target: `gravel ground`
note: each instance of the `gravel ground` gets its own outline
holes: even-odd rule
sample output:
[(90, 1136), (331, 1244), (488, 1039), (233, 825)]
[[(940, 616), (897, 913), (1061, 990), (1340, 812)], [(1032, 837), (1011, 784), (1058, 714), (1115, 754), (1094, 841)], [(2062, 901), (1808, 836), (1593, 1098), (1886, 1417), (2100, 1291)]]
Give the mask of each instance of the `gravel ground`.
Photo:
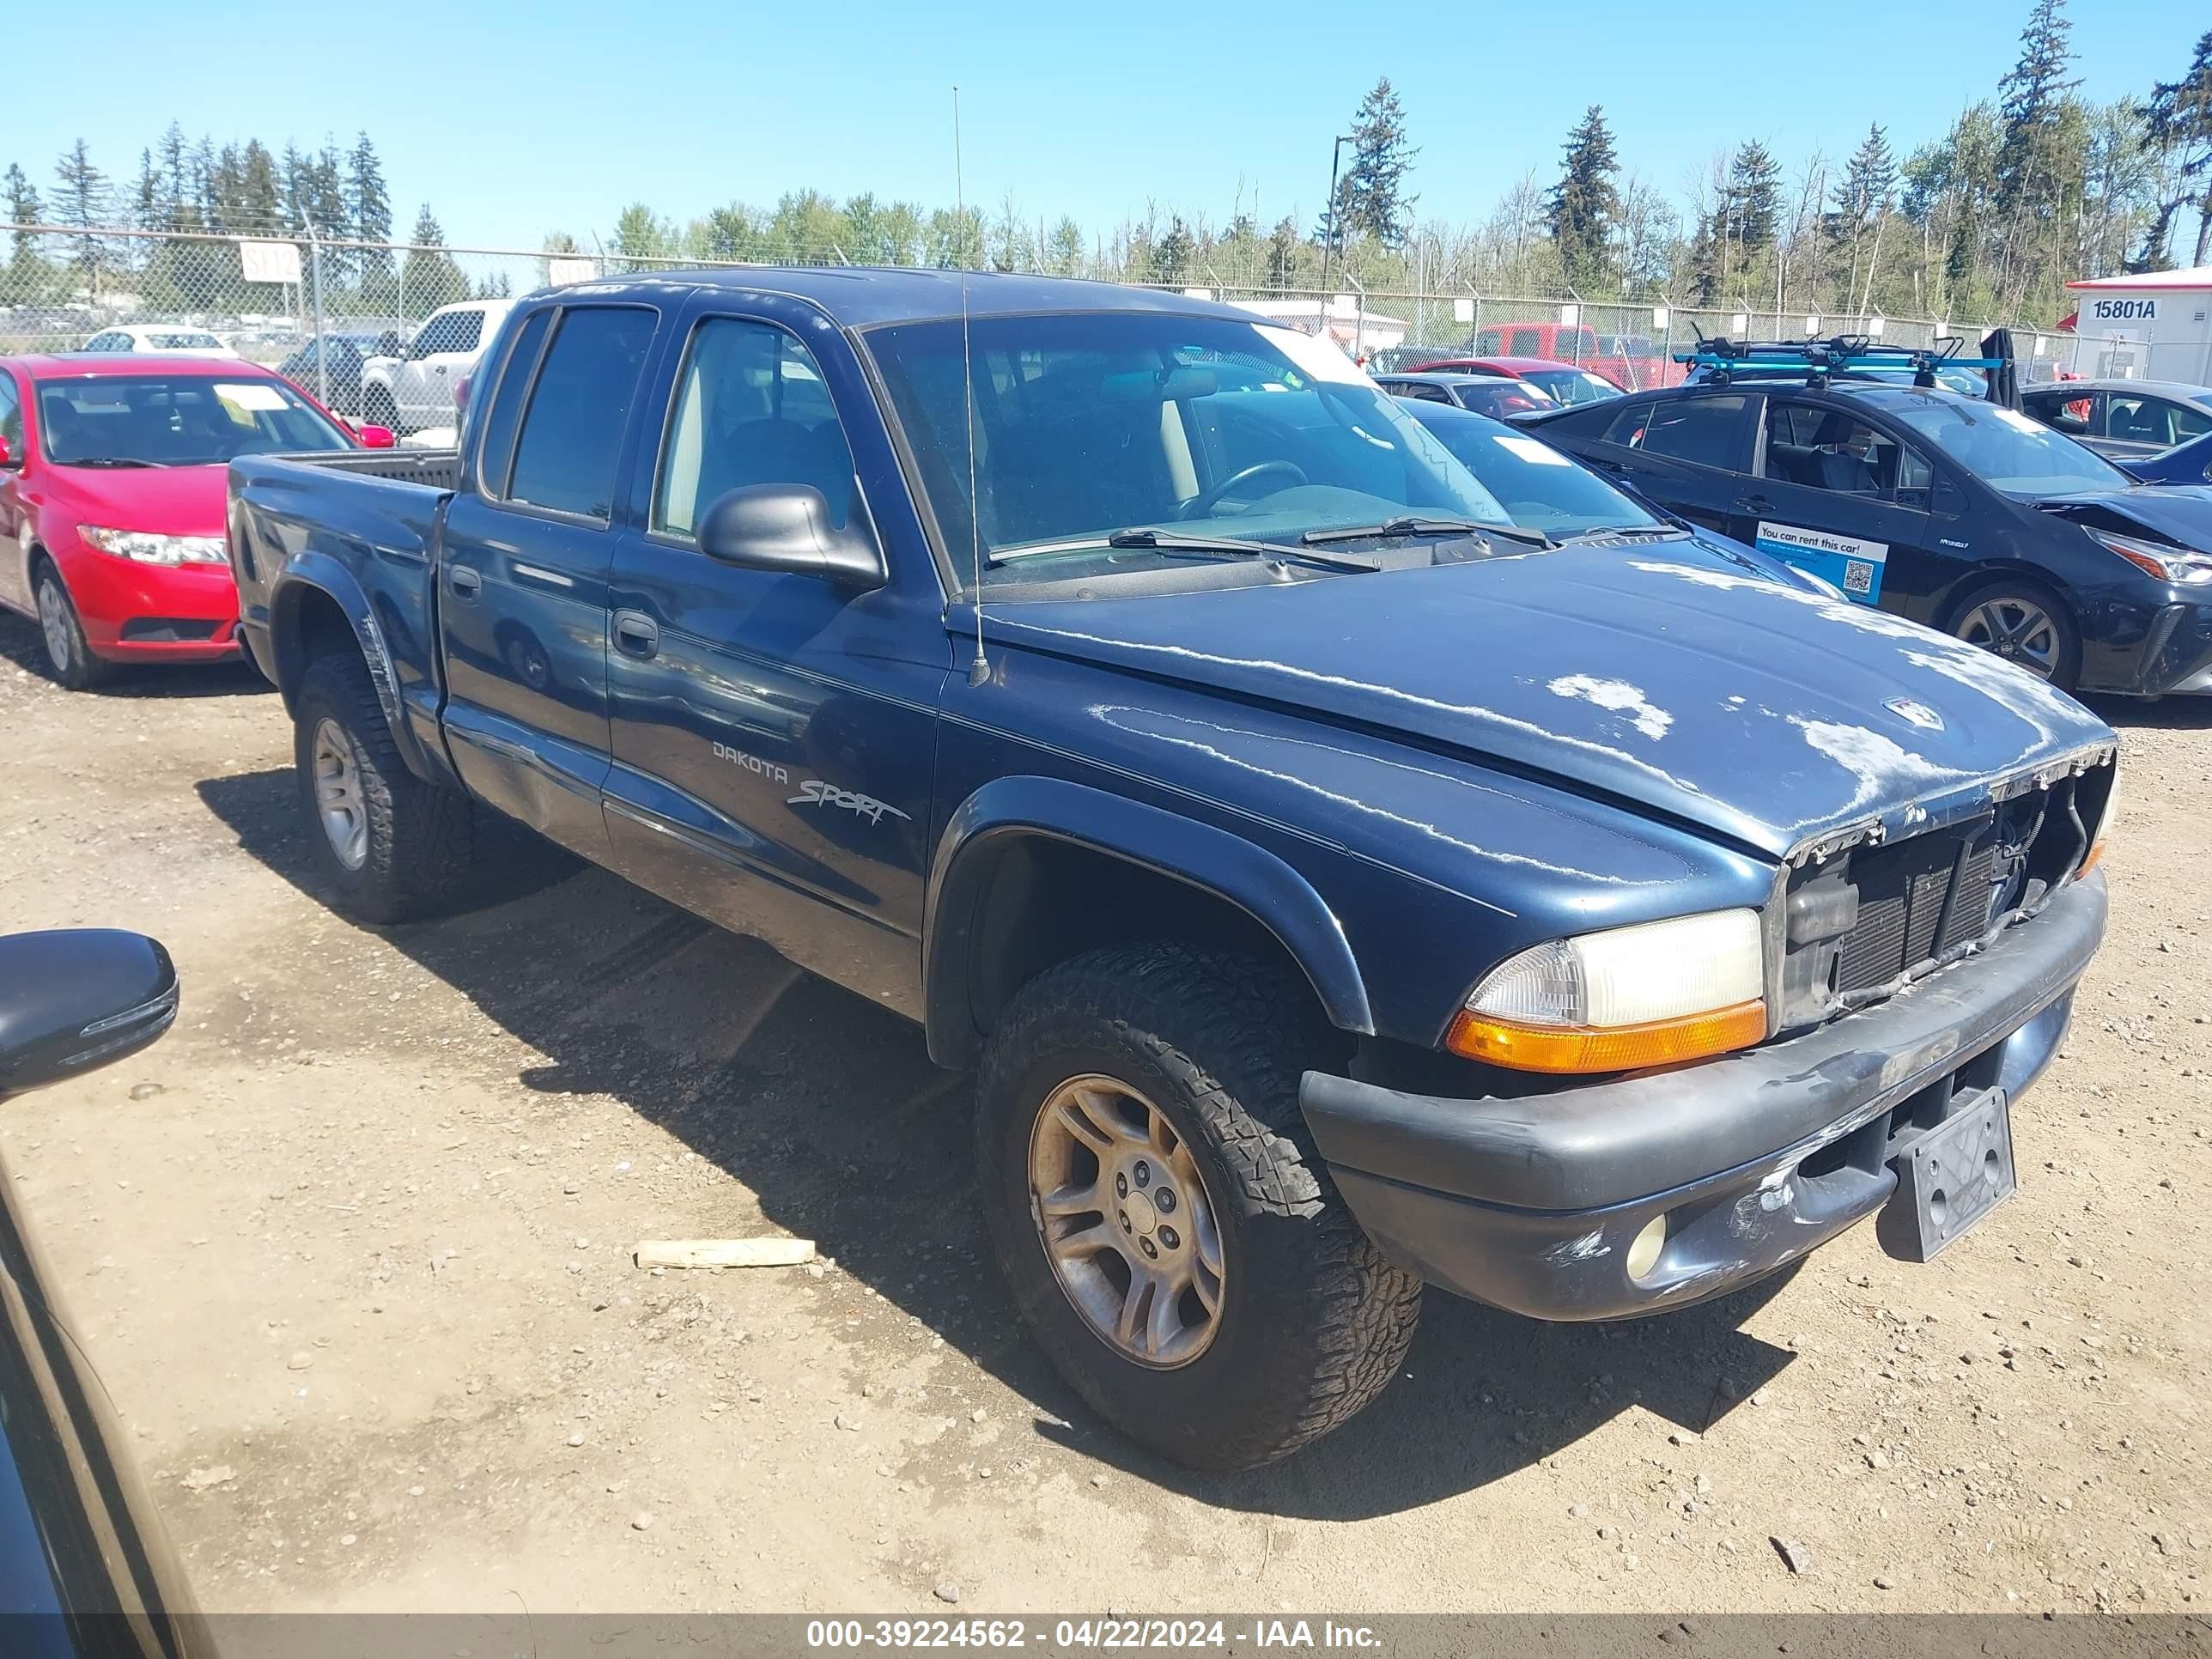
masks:
[[(160, 936), (180, 963), (186, 1012), (147, 1055), (9, 1113), (0, 1142), (80, 1334), (127, 1423), (202, 1601), (211, 1609), (854, 1610), (2193, 1610), (2212, 1522), (2205, 1482), (2206, 1220), (2187, 1194), (2209, 1185), (2207, 936), (2212, 707), (2107, 708), (2127, 745), (2124, 822), (2109, 859), (2116, 918), (2059, 1063), (2014, 1115), (2021, 1193), (1932, 1266), (1892, 1261), (1863, 1226), (1787, 1277), (1709, 1308), (1620, 1327), (1538, 1326), (1431, 1293), (1406, 1375), (1350, 1427), (1290, 1463), (1234, 1478), (1194, 1477), (1134, 1452), (1089, 1416), (1026, 1343), (988, 1259), (968, 1176), (966, 1082), (932, 1070), (913, 1028), (517, 831), (502, 830), (482, 904), (453, 921), (372, 933), (320, 903), (293, 817), (285, 717), (249, 670), (140, 674), (106, 695), (69, 696), (36, 676), (30, 628), (0, 617), (0, 926), (131, 926)], [(658, 1275), (630, 1264), (634, 1242), (769, 1231), (817, 1237), (829, 1259), (811, 1268)]]

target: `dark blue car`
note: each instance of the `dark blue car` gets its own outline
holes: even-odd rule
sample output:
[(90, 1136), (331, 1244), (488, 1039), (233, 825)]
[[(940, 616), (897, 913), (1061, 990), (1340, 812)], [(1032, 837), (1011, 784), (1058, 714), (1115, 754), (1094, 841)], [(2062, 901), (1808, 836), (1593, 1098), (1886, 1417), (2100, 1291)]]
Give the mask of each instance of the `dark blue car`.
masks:
[(921, 1024), (936, 1060), (977, 1073), (975, 1191), (1019, 1309), (1046, 1352), (1104, 1418), (1174, 1459), (1219, 1468), (1281, 1456), (1344, 1420), (1388, 1383), (1410, 1341), (1425, 1281), (1540, 1318), (1596, 1319), (1673, 1310), (1757, 1279), (1868, 1216), (1910, 1258), (1944, 1249), (2012, 1188), (2008, 1110), (2053, 1055), (2106, 915), (2098, 854), (2115, 786), (2113, 733), (2045, 681), (1645, 509), (1533, 436), (1460, 411), (1430, 427), (1323, 342), (1187, 297), (1015, 276), (843, 270), (670, 274), (554, 290), (520, 302), (484, 362), (457, 452), (241, 460), (231, 468), (231, 550), (248, 647), (293, 714), (302, 830), (334, 902), (378, 924), (430, 915), (471, 897), (471, 804), (480, 802)]
[(2118, 463), (2140, 483), (2163, 486), (2212, 486), (2212, 432), (2204, 435), (2146, 458), (2130, 459)]

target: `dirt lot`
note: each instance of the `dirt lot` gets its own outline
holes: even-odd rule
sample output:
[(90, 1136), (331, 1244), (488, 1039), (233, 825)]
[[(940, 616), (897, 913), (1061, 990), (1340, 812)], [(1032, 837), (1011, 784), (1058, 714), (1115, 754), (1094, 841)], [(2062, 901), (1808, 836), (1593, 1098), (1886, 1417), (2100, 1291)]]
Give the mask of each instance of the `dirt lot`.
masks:
[[(2212, 708), (2106, 709), (2125, 729), (2128, 801), (2111, 866), (2117, 918), (2060, 1063), (2015, 1115), (2021, 1194), (1931, 1267), (1889, 1261), (1862, 1227), (1788, 1279), (1711, 1308), (1622, 1327), (1540, 1327), (1433, 1294), (1406, 1375), (1353, 1425), (1291, 1463), (1237, 1478), (1195, 1478), (1136, 1454), (1091, 1419), (1027, 1346), (988, 1257), (967, 1171), (966, 1084), (931, 1069), (915, 1030), (740, 940), (510, 832), (480, 908), (451, 922), (369, 933), (320, 903), (294, 824), (289, 726), (250, 671), (140, 676), (107, 695), (70, 696), (36, 676), (29, 628), (0, 617), (0, 927), (117, 924), (155, 933), (180, 963), (187, 1008), (173, 1035), (132, 1064), (18, 1107), (0, 1137), (81, 1334), (128, 1424), (201, 1598), (210, 1608), (856, 1609), (960, 1610), (2179, 1609), (2199, 1595), (2212, 1514), (2206, 1493), (2208, 1073)], [(767, 1231), (820, 1239), (826, 1268), (654, 1276), (630, 1264), (635, 1240)], [(1800, 1544), (1809, 1571), (1793, 1575), (1771, 1536)]]

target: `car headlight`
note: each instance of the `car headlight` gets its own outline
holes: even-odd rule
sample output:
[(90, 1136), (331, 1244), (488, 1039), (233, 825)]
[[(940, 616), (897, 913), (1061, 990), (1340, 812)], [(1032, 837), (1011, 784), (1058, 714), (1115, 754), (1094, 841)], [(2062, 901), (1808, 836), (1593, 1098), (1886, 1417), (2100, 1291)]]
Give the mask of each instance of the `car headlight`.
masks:
[(2212, 556), (2100, 529), (2085, 526), (2087, 534), (2103, 547), (2159, 580), (2174, 584), (2212, 583)]
[(1735, 908), (1594, 933), (1532, 946), (1490, 971), (1468, 997), (1447, 1032), (1445, 1047), (1464, 1057), (1516, 1069), (1550, 1073), (1606, 1072), (1674, 1063), (1744, 1048), (1765, 1037), (1764, 944), (1759, 914), (1751, 908)]
[(225, 538), (219, 536), (177, 536), (81, 525), (77, 532), (87, 544), (111, 555), (155, 565), (222, 564), (228, 562)]

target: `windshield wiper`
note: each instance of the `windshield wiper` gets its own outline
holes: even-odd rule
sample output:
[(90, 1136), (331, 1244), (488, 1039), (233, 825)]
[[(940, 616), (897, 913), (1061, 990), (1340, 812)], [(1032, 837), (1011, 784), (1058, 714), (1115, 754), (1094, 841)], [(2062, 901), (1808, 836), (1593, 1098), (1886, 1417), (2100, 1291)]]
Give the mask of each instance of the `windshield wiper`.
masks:
[(1690, 533), (1675, 526), (1662, 523), (1658, 524), (1595, 526), (1576, 533), (1566, 538), (1569, 543), (1611, 538), (1642, 537), (1670, 539), (1684, 537)]
[(1133, 528), (1115, 532), (1104, 539), (1109, 547), (1258, 558), (1297, 560), (1344, 570), (1371, 572), (1382, 569), (1381, 561), (1363, 556), (1326, 553), (1307, 546), (1239, 538), (1188, 534), (1149, 528)]
[(1504, 539), (1540, 549), (1551, 549), (1559, 544), (1544, 532), (1511, 525), (1445, 517), (1402, 516), (1370, 526), (1324, 528), (1306, 532), (1300, 539), (1308, 544), (1334, 541), (1418, 535), (1468, 534)]
[(75, 466), (112, 468), (150, 468), (165, 466), (168, 464), (132, 458), (106, 456), (99, 456), (63, 461), (57, 464)]

